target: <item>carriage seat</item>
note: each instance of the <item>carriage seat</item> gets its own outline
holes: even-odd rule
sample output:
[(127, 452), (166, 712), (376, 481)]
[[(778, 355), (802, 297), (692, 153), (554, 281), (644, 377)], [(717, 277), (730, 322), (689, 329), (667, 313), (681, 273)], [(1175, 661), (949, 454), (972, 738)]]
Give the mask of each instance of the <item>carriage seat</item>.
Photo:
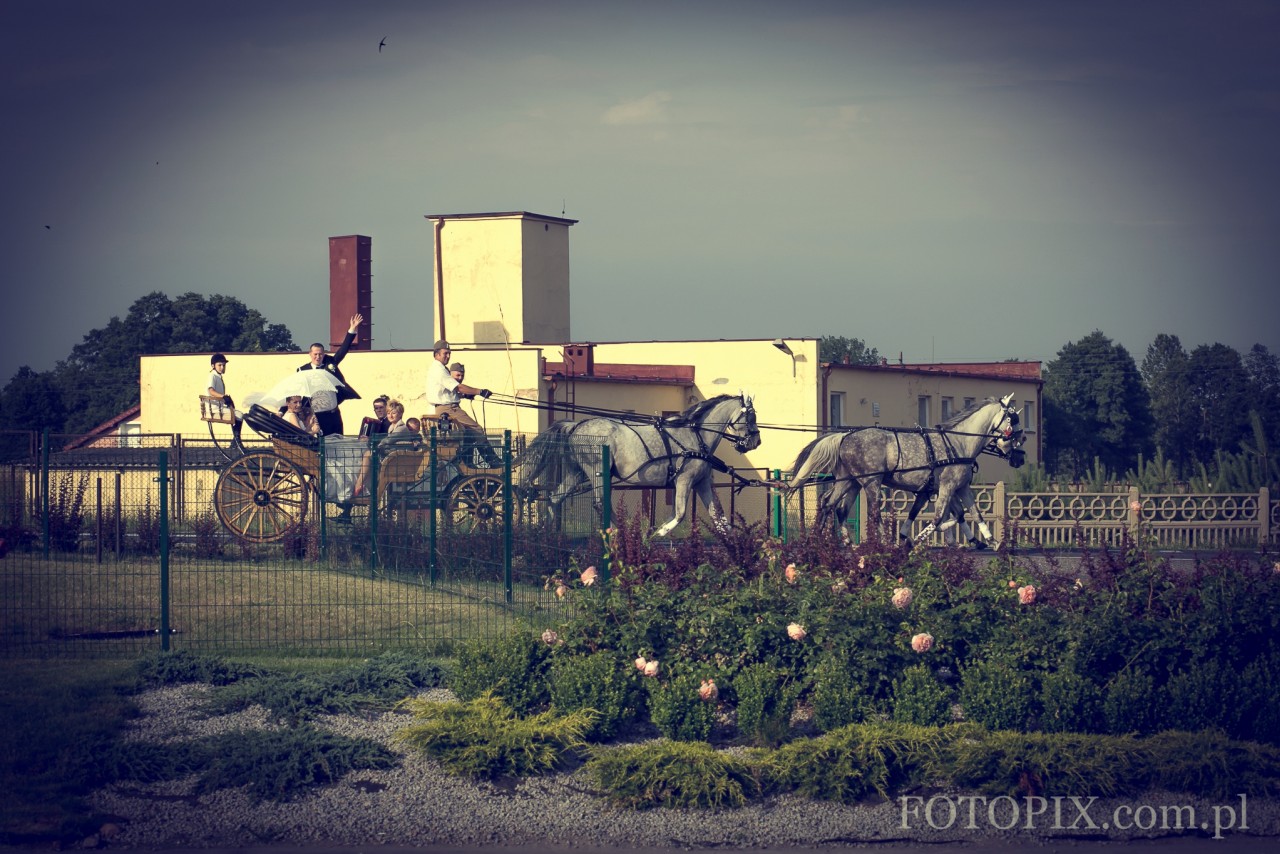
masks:
[(422, 430), (424, 434), (428, 433), (431, 428), (435, 427), (439, 433), (443, 434), (451, 431), (454, 426), (451, 418), (448, 415), (424, 414), (419, 417), (422, 424)]
[(209, 423), (233, 424), (235, 419), (232, 407), (226, 405), (224, 399), (211, 397), (206, 395), (199, 395), (200, 402), (201, 420)]
[(244, 421), (253, 429), (261, 434), (280, 439), (303, 448), (315, 449), (319, 447), (320, 438), (287, 422), (278, 414), (259, 404), (253, 404), (244, 416)]

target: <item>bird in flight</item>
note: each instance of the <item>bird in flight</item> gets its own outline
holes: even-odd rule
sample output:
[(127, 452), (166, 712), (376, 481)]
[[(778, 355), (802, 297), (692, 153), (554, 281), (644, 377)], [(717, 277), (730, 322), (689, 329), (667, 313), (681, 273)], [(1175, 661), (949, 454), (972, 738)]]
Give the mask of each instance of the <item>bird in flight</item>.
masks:
[(383, 47), (386, 45), (386, 39), (387, 38), (383, 37), (378, 46), (379, 52), (382, 52)]
[(51, 226), (50, 225), (46, 225), (44, 226), (47, 230), (51, 230)]

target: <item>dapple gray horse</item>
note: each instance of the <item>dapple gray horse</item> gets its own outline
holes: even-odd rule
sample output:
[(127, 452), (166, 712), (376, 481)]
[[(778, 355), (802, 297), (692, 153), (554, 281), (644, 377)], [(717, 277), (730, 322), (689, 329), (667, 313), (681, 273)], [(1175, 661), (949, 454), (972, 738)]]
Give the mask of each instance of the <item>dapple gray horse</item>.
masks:
[(679, 524), (687, 509), (690, 491), (696, 492), (718, 526), (728, 523), (712, 488), (712, 473), (717, 466), (724, 467), (713, 455), (721, 439), (730, 437), (739, 453), (757, 448), (761, 442), (751, 395), (743, 394), (736, 396), (722, 395), (697, 403), (678, 416), (641, 422), (636, 416), (596, 417), (579, 422), (559, 420), (534, 439), (523, 456), (519, 488), (525, 495), (535, 492), (539, 478), (559, 467), (559, 483), (553, 487), (548, 500), (553, 519), (565, 498), (590, 479), (594, 490), (597, 509), (602, 499), (602, 480), (598, 475), (601, 445), (609, 445), (613, 478), (623, 484), (675, 489), (674, 516), (655, 531), (658, 536), (665, 536)]
[(985, 452), (1007, 458), (1015, 469), (1024, 463), (1025, 453), (1019, 448), (1025, 439), (1016, 410), (1011, 406), (1012, 394), (1000, 400), (989, 399), (964, 410), (933, 429), (860, 428), (828, 434), (808, 444), (798, 455), (787, 489), (795, 490), (820, 472), (833, 476), (834, 484), (819, 502), (819, 520), (831, 514), (841, 526), (851, 509), (853, 498), (863, 489), (867, 490), (869, 516), (878, 525), (880, 484), (913, 493), (917, 497), (908, 515), (912, 523), (926, 503), (936, 496), (935, 517), (913, 541), (918, 545), (935, 531), (963, 525), (965, 510), (977, 512), (981, 540), (975, 541), (980, 548), (993, 542), (990, 531), (976, 507), (976, 499), (970, 486), (978, 456)]

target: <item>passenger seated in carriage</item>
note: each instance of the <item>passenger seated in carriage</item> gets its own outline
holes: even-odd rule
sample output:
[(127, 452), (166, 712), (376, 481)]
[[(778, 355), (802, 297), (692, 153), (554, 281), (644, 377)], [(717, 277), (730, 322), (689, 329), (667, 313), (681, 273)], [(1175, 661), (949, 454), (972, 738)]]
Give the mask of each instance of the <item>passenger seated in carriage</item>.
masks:
[[(420, 437), (416, 431), (412, 431), (404, 419), (404, 406), (400, 401), (393, 399), (386, 402), (386, 414), (388, 426), (386, 434), (376, 445), (385, 452), (391, 450), (396, 446), (413, 447), (420, 445)], [(360, 470), (355, 482), (353, 497), (358, 498), (366, 494), (366, 483), (371, 465), (372, 456), (375, 451), (370, 449), (364, 453), (361, 463)]]
[(285, 409), (282, 413), (282, 418), (291, 425), (314, 435), (320, 435), (321, 429), (319, 421), (311, 408), (310, 399), (302, 396), (291, 396), (286, 399)]

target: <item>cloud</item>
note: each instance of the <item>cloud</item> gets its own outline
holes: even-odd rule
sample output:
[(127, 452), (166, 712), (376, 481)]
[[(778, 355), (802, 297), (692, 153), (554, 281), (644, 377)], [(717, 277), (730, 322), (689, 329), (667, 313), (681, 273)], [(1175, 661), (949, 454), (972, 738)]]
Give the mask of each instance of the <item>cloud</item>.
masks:
[(609, 125), (637, 125), (662, 123), (666, 121), (665, 105), (671, 100), (671, 95), (664, 91), (656, 91), (636, 100), (620, 103), (606, 110), (602, 118), (603, 123)]

